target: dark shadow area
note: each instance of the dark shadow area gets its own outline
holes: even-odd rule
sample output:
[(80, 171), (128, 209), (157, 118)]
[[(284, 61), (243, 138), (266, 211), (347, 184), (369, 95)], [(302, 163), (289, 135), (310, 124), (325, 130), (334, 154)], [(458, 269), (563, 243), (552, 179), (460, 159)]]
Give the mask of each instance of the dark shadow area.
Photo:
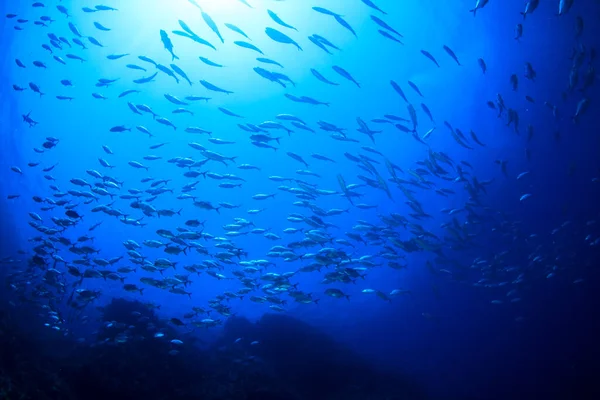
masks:
[(242, 318), (232, 318), (225, 324), (221, 338), (204, 350), (196, 346), (197, 331), (173, 326), (172, 322), (161, 320), (144, 304), (115, 298), (111, 304), (101, 310), (101, 321), (93, 342), (73, 339), (39, 325), (35, 313), (7, 305), (0, 314), (0, 398), (13, 399), (155, 399), (186, 400), (197, 399), (284, 400), (425, 399), (424, 391), (408, 378), (383, 372), (315, 328), (288, 316), (266, 315), (254, 324)]

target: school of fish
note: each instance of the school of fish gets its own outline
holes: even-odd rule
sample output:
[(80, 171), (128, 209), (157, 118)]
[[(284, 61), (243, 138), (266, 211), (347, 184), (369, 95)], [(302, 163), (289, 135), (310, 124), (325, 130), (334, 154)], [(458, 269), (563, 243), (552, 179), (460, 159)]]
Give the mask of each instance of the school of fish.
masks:
[[(144, 291), (162, 290), (190, 305), (169, 320), (176, 326), (213, 327), (235, 313), (238, 301), (259, 303), (267, 311), (284, 312), (291, 306), (316, 307), (323, 296), (351, 300), (346, 285), (361, 285), (362, 293), (393, 303), (395, 298), (414, 295), (409, 287), (385, 291), (369, 285), (369, 273), (375, 269), (425, 269), (433, 276), (493, 289), (505, 287), (505, 296), (492, 301), (493, 305), (519, 302), (524, 284), (541, 277), (550, 279), (566, 268), (560, 257), (559, 234), (577, 224), (567, 221), (552, 232), (531, 232), (500, 210), (486, 206), (488, 188), (503, 179), (531, 180), (532, 171), (511, 171), (505, 160), (489, 161), (498, 165), (497, 176), (481, 177), (466, 160), (457, 160), (429, 144), (431, 135), (451, 135), (455, 145), (473, 152), (484, 151), (491, 135), (464, 132), (447, 121), (438, 121), (426, 103), (426, 96), (414, 82), (387, 78), (388, 89), (398, 101), (400, 115), (349, 116), (340, 124), (311, 118), (312, 107), (337, 107), (322, 99), (298, 94), (303, 90), (275, 57), (269, 59), (260, 46), (268, 41), (293, 48), (301, 58), (304, 49), (314, 45), (328, 57), (341, 49), (325, 37), (286, 23), (286, 17), (274, 11), (278, 3), (237, 0), (246, 13), (267, 13), (272, 22), (261, 37), (249, 37), (241, 26), (215, 20), (203, 9), (200, 0), (189, 0), (190, 11), (200, 16), (206, 26), (189, 26), (184, 15), (169, 28), (155, 29), (156, 46), (164, 47), (164, 58), (155, 60), (143, 54), (127, 54), (103, 46), (103, 37), (115, 29), (97, 21), (91, 26), (76, 26), (70, 15), (92, 12), (100, 22), (103, 14), (121, 12), (107, 4), (71, 10), (61, 3), (35, 2), (27, 15), (6, 14), (15, 29), (37, 34), (44, 52), (30, 51), (27, 58), (14, 59), (16, 68), (54, 68), (54, 64), (85, 64), (90, 52), (100, 52), (110, 63), (122, 63), (122, 68), (139, 72), (130, 89), (114, 96), (100, 94), (118, 80), (99, 77), (89, 95), (102, 102), (101, 110), (129, 108), (131, 119), (106, 126), (108, 134), (141, 135), (150, 142), (145, 158), (113, 166), (112, 156), (127, 149), (98, 148), (96, 169), (79, 169), (65, 160), (47, 165), (42, 157), (61, 144), (61, 135), (44, 132), (44, 122), (36, 120), (36, 109), (22, 111), (23, 131), (44, 138), (34, 150), (40, 160), (11, 167), (12, 180), (38, 175), (46, 179), (47, 190), (32, 198), (37, 207), (24, 216), (31, 229), (30, 247), (20, 253), (1, 258), (1, 264), (11, 267), (7, 284), (21, 299), (38, 304), (44, 311), (44, 324), (60, 332), (67, 319), (85, 319), (85, 310), (102, 295), (93, 282), (110, 282), (144, 302)], [(209, 108), (213, 96), (228, 96), (235, 102), (236, 90), (206, 74), (200, 79), (177, 64), (187, 56), (196, 58), (207, 67), (224, 68), (201, 51), (214, 51), (228, 45), (256, 54), (256, 63), (247, 67), (267, 84), (295, 90), (285, 94), (270, 120), (256, 121), (221, 106), (212, 111), (229, 116), (240, 140), (253, 152), (285, 154), (298, 168), (295, 176), (279, 176), (276, 164), (252, 165), (226, 149), (232, 142), (204, 127), (187, 125), (197, 103)], [(583, 125), (590, 102), (590, 89), (595, 83), (595, 50), (580, 42), (585, 20), (569, 12), (574, 0), (528, 1), (517, 21), (514, 40), (521, 41), (539, 6), (556, 8), (557, 17), (574, 20), (574, 47), (565, 96), (578, 96), (576, 110), (545, 102), (550, 118)], [(369, 28), (400, 49), (407, 40), (380, 0), (347, 0), (369, 16)], [(528, 94), (520, 104), (508, 104), (501, 93), (486, 103), (501, 129), (520, 134), (522, 108), (541, 104)], [(464, 58), (442, 42), (438, 48), (423, 49), (410, 57), (425, 57), (438, 68), (460, 68), (466, 64), (478, 65), (484, 76), (488, 67), (485, 60)], [(181, 97), (166, 93), (160, 97), (175, 108), (169, 117), (157, 114), (143, 95), (152, 91), (157, 77), (168, 76), (172, 86), (186, 85), (197, 94)], [(69, 107), (79, 99), (60, 93), (47, 93), (44, 82), (11, 82), (18, 96), (40, 96), (48, 107)], [(426, 149), (426, 158), (397, 160), (395, 150), (378, 147), (378, 138), (389, 135), (409, 136)], [(358, 92), (371, 83), (357, 78), (349, 69), (333, 64), (330, 71), (310, 69), (311, 76), (327, 86), (353, 85)], [(287, 228), (276, 232), (255, 222), (258, 217), (272, 212), (269, 203), (282, 197), (298, 211), (287, 214)], [(360, 41), (352, 22), (335, 10), (301, 2), (317, 17)], [(329, 135), (332, 146), (302, 154), (285, 143), (291, 135)], [(458, 261), (460, 253), (472, 254), (480, 236), (502, 239), (506, 251), (475, 257), (469, 265)], [(144, 231), (144, 241), (129, 239), (108, 248), (96, 248), (93, 235), (110, 235), (111, 231), (131, 232)], [(233, 288), (200, 305), (193, 295), (216, 280), (230, 280)], [(536, 82), (536, 67), (527, 61), (523, 72), (508, 73), (505, 91), (518, 91), (520, 79)], [(469, 198), (459, 206), (438, 210), (427, 209), (422, 200), (433, 196)], [(306, 292), (297, 281), (302, 274), (316, 274), (321, 281), (321, 292)], [(472, 9), (464, 9), (465, 18), (485, 18), (490, 0), (476, 0)], [(178, 53), (178, 42), (196, 42), (201, 56)], [(241, 187), (271, 188), (245, 198), (228, 195)], [(306, 104), (306, 115), (284, 114), (289, 102)], [(261, 237), (267, 252), (244, 246), (247, 236)], [(236, 202), (210, 202), (203, 197), (207, 190), (214, 191)], [(174, 141), (187, 142), (189, 153), (176, 155), (168, 151)], [(137, 169), (149, 175), (141, 180), (125, 179), (123, 170)], [(406, 260), (409, 253), (423, 253), (429, 258), (422, 266)], [(587, 246), (600, 246), (600, 236), (590, 233), (581, 240)], [(69, 170), (70, 180), (60, 182), (52, 174), (61, 167)], [(357, 168), (335, 170), (338, 159), (349, 159)], [(529, 249), (528, 259), (515, 259), (516, 247)], [(393, 212), (379, 212), (381, 199), (387, 199)], [(173, 186), (173, 173), (186, 179), (185, 186)], [(520, 202), (536, 201), (534, 192), (521, 194)], [(525, 122), (528, 142), (533, 139), (534, 126)], [(330, 177), (311, 170), (326, 165)], [(20, 193), (8, 194), (9, 201), (19, 203)], [(167, 209), (159, 205), (166, 200), (179, 206)], [(75, 84), (66, 78), (59, 83), (66, 89)], [(350, 220), (357, 210), (369, 218)], [(591, 231), (596, 222), (592, 217), (586, 225)], [(326, 209), (333, 197), (339, 206)], [(435, 317), (422, 310), (425, 318)], [(32, 24), (44, 29), (30, 30)]]

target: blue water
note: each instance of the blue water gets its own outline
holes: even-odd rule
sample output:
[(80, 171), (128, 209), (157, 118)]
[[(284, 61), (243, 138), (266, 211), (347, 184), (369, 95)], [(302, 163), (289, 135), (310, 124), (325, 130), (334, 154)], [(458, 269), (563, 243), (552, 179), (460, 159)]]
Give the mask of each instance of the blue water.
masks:
[[(199, 239), (211, 255), (202, 255), (190, 249), (176, 257), (143, 245), (138, 251), (150, 260), (165, 257), (178, 262), (178, 269), (152, 274), (141, 270), (123, 275), (125, 282), (144, 288), (143, 295), (125, 292), (120, 281), (85, 279), (80, 287), (102, 293), (84, 312), (92, 316), (116, 296), (160, 304), (160, 317), (177, 318), (226, 291), (235, 292), (243, 287), (232, 272), (241, 270), (238, 261), (266, 259), (275, 263), (263, 272), (289, 273), (309, 264), (309, 259), (289, 262), (265, 256), (271, 247), (301, 240), (303, 233), (283, 234), (284, 228), (312, 228), (286, 220), (290, 213), (312, 214), (309, 209), (292, 205), (298, 198), (277, 188), (282, 185), (295, 187), (294, 182), (274, 182), (269, 176), (299, 179), (339, 193), (338, 174), (351, 184), (370, 174), (343, 154), (363, 154), (381, 163), (373, 164), (389, 186), (390, 198), (385, 191), (367, 186), (355, 190), (364, 196), (352, 202), (376, 205), (376, 209), (359, 209), (341, 194), (320, 196), (313, 202), (325, 210), (335, 208), (349, 211), (323, 219), (334, 226), (325, 230), (334, 239), (349, 239), (354, 248), (330, 242), (326, 246), (345, 250), (352, 259), (370, 255), (375, 265), (353, 283), (321, 284), (325, 274), (335, 268), (296, 274), (289, 280), (319, 304), (299, 304), (286, 294), (285, 313), (319, 328), (379, 365), (409, 374), (435, 398), (499, 398), (551, 395), (582, 390), (597, 365), (594, 314), (598, 284), (597, 259), (599, 177), (596, 86), (579, 92), (591, 49), (598, 46), (598, 3), (577, 0), (568, 14), (558, 17), (558, 1), (545, 2), (523, 20), (523, 1), (492, 1), (472, 16), (473, 1), (375, 1), (387, 14), (373, 10), (360, 0), (252, 1), (253, 9), (237, 1), (197, 1), (218, 25), (224, 44), (204, 22), (198, 8), (184, 0), (111, 2), (119, 11), (82, 12), (88, 2), (62, 1), (35, 8), (28, 4), (1, 4), (1, 11), (19, 16), (2, 20), (2, 99), (1, 171), (2, 256), (26, 260), (35, 245), (27, 239), (41, 234), (29, 227), (29, 212), (39, 213), (45, 226), (53, 226), (51, 217), (65, 218), (61, 206), (43, 213), (32, 197), (53, 197), (52, 183), (61, 191), (88, 190), (69, 183), (73, 177), (99, 183), (84, 171), (94, 169), (124, 183), (89, 205), (81, 198), (66, 195), (83, 219), (63, 233), (72, 240), (88, 234), (99, 258), (125, 257), (109, 269), (130, 265), (123, 241), (165, 240), (155, 233), (159, 228), (174, 231), (190, 219), (206, 221), (203, 232), (226, 238), (223, 226), (241, 217), (264, 229), (281, 237), (275, 242), (253, 232), (230, 240), (248, 254), (217, 271), (229, 278), (221, 281), (205, 273), (190, 275), (189, 297), (143, 285), (138, 279), (186, 272), (179, 267), (215, 258), (217, 240)], [(395, 212), (437, 236), (440, 249), (453, 263), (443, 265), (432, 251), (405, 252), (387, 241), (408, 268), (390, 269), (380, 253), (388, 251), (379, 241), (357, 243), (346, 236), (360, 220), (383, 227), (380, 217)], [(440, 163), (450, 179), (422, 175), (436, 184), (429, 189), (406, 184), (430, 218), (417, 219), (385, 165), (385, 157), (405, 172), (396, 171), (400, 179), (416, 181), (408, 171), (428, 167), (416, 163), (428, 158), (431, 151), (444, 153), (467, 173), (467, 181), (489, 182), (475, 203), (455, 167)], [(243, 177), (241, 188), (220, 188), (221, 179), (183, 177), (187, 170), (166, 161), (176, 157), (205, 158), (188, 143), (197, 143), (236, 162), (210, 162), (194, 170)], [(164, 187), (175, 192), (159, 195), (151, 204), (157, 209), (182, 211), (171, 217), (145, 216), (120, 197), (129, 189), (149, 189), (143, 178), (170, 180)], [(389, 124), (371, 122), (390, 113), (411, 120), (406, 104), (389, 83), (397, 82), (417, 111), (419, 136), (436, 127), (423, 144)], [(278, 120), (294, 132), (271, 130), (276, 150), (255, 147), (238, 124), (257, 124)], [(255, 321), (272, 310), (247, 298), (262, 293), (258, 289), (247, 296), (226, 302), (234, 314)], [(153, 82), (138, 85), (131, 81), (154, 74), (155, 67), (136, 58), (143, 55), (167, 66), (173, 62), (189, 75), (192, 85), (159, 72)], [(201, 210), (189, 200), (176, 200), (182, 186), (196, 181), (195, 200), (240, 205), (237, 209)], [(519, 133), (485, 104), (498, 96), (519, 115)], [(576, 90), (568, 92), (572, 50), (584, 45), (586, 53)], [(91, 208), (114, 201), (114, 206), (145, 225), (136, 228)], [(91, 341), (93, 329), (74, 320), (61, 325), (62, 332)], [(403, 45), (383, 37), (370, 15), (381, 18), (402, 34)], [(171, 120), (177, 130), (157, 123), (148, 113), (134, 114), (126, 103), (149, 105), (155, 113)], [(171, 32), (181, 29), (178, 19), (216, 47), (217, 51)], [(337, 141), (319, 127), (318, 120), (334, 124), (359, 143)], [(453, 224), (453, 217), (470, 239), (457, 249), (444, 224)], [(295, 84), (270, 82), (253, 71), (255, 67), (286, 74)], [(104, 45), (100, 48), (84, 38), (86, 50), (75, 45), (68, 22)], [(302, 47), (274, 42), (264, 33), (267, 26), (285, 33)], [(312, 10), (315, 5), (340, 13), (356, 32), (356, 36), (329, 16)], [(307, 39), (316, 32), (340, 48), (328, 54)], [(286, 113), (300, 117), (314, 132), (298, 129), (275, 116)], [(364, 289), (411, 291), (387, 302)], [(39, 46), (49, 43), (48, 32), (70, 39), (50, 53)], [(211, 97), (176, 107), (163, 95)], [(310, 96), (330, 105), (296, 104), (283, 95)], [(174, 61), (161, 42), (160, 29), (167, 31), (179, 59)], [(453, 139), (444, 121), (466, 134), (469, 150)], [(395, 237), (406, 242), (417, 235), (400, 225), (392, 230)], [(572, 117), (583, 97), (590, 98), (589, 108), (574, 124)], [(377, 132), (373, 142), (358, 130), (357, 117)], [(270, 9), (298, 31), (277, 25), (265, 10)], [(234, 93), (210, 92), (198, 82), (202, 79)], [(348, 70), (360, 87), (333, 71), (334, 64)], [(232, 43), (244, 39), (261, 49), (265, 56)], [(55, 147), (37, 154), (47, 136), (59, 139)], [(340, 288), (350, 299), (327, 297), (326, 288)], [(60, 263), (56, 264), (70, 286), (78, 280)], [(58, 254), (70, 263), (77, 257), (58, 243)], [(339, 85), (328, 85), (314, 78), (311, 67)], [(218, 337), (221, 327), (196, 332), (204, 338)], [(43, 14), (55, 20), (46, 27), (32, 25)], [(531, 63), (537, 75), (534, 81), (526, 79), (525, 62)], [(252, 41), (225, 27), (225, 22), (239, 26)], [(584, 32), (576, 39), (576, 17), (583, 17)], [(255, 61), (258, 56), (278, 61), (284, 68)], [(186, 127), (205, 128), (211, 135), (185, 132)], [(303, 156), (308, 168), (288, 156), (287, 151)], [(29, 128), (21, 116), (27, 114), (40, 124)], [(515, 24), (523, 23), (523, 38), (515, 40)], [(101, 78), (118, 80), (106, 87), (94, 86)], [(258, 193), (277, 195), (262, 202), (251, 198)], [(456, 53), (460, 66), (443, 50), (444, 44)], [(481, 270), (494, 260), (497, 276)], [(321, 246), (296, 250), (297, 254), (318, 252)], [(308, 169), (320, 177), (297, 175), (298, 169)], [(211, 144), (210, 137), (236, 142), (232, 144)], [(510, 75), (518, 75), (518, 91), (511, 88)], [(180, 106), (192, 111), (193, 115), (171, 113)], [(198, 57), (205, 57), (224, 67), (207, 66)], [(33, 93), (28, 83), (37, 83), (44, 96)], [(317, 160), (312, 153), (329, 156), (335, 163)], [(360, 146), (372, 146), (384, 156), (363, 151)], [(56, 10), (57, 3), (69, 9), (69, 18)], [(131, 168), (129, 161), (141, 162), (148, 170)], [(557, 119), (543, 102), (558, 106)], [(434, 190), (448, 188), (455, 192), (443, 197)], [(431, 110), (435, 123), (421, 109), (422, 102)], [(132, 88), (141, 91), (121, 98), (117, 95)], [(146, 72), (124, 67), (132, 63), (144, 67)], [(251, 164), (261, 169), (243, 171), (241, 164)], [(118, 60), (106, 59), (110, 54), (129, 54)], [(244, 118), (225, 115), (218, 107), (227, 109)], [(477, 59), (484, 59), (488, 70), (483, 74)], [(84, 58), (85, 63), (65, 57), (70, 53)], [(104, 168), (97, 159), (107, 160), (115, 168)], [(419, 86), (422, 98), (408, 84), (408, 80)], [(429, 51), (440, 68), (420, 52)], [(138, 125), (150, 130), (152, 138), (137, 129)], [(527, 125), (534, 127), (533, 137), (528, 140)], [(132, 131), (110, 132), (117, 125)], [(452, 216), (441, 209), (462, 209)], [(495, 161), (506, 161), (506, 174)], [(471, 139), (472, 130), (485, 147)], [(151, 154), (162, 158), (152, 161), (143, 159)], [(469, 217), (464, 204), (477, 211)], [(98, 30), (95, 21), (112, 30)], [(56, 306), (66, 312), (65, 299)], [(40, 169), (58, 165), (46, 174)], [(33, 66), (36, 59), (48, 68)], [(152, 151), (149, 146), (168, 143)]]

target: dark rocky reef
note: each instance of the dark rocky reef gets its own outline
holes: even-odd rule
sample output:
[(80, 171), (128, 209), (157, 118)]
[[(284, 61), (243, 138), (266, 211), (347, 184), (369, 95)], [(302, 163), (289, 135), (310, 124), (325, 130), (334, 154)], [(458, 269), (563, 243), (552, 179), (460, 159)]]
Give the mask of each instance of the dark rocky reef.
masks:
[[(56, 335), (49, 338), (43, 329), (33, 329), (29, 335), (20, 334), (23, 324), (32, 324), (35, 318), (21, 320), (19, 324), (9, 318), (12, 311), (2, 313), (0, 324), (0, 387), (11, 383), (11, 392), (1, 392), (6, 399), (107, 399), (190, 400), (194, 399), (217, 400), (369, 400), (424, 399), (424, 393), (418, 385), (405, 377), (385, 373), (310, 325), (285, 315), (266, 314), (255, 324), (243, 318), (230, 318), (217, 341), (207, 346), (197, 346), (198, 332), (181, 330), (160, 319), (142, 303), (117, 299), (102, 310), (101, 325), (92, 344)], [(155, 338), (153, 332), (165, 333), (164, 340)], [(178, 337), (184, 343), (175, 345), (169, 341)]]

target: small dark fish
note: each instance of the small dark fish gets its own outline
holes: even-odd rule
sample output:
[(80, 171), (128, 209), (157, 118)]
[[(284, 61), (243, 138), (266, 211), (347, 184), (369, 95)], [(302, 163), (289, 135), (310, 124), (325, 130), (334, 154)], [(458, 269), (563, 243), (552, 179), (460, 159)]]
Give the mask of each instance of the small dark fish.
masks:
[(205, 88), (209, 90), (223, 93), (227, 94), (231, 94), (234, 93), (234, 92), (223, 89), (205, 80), (200, 80), (201, 85), (205, 87)]
[(127, 64), (126, 67), (130, 69), (138, 70), (145, 71), (143, 72), (147, 71), (146, 69), (137, 65), (133, 64)]
[(69, 22), (68, 26), (72, 33), (78, 37), (83, 37), (75, 25), (71, 22)]
[(107, 55), (106, 58), (110, 60), (117, 60), (121, 58), (125, 57), (129, 55), (128, 53), (124, 54), (115, 54)]
[(268, 15), (270, 16), (273, 21), (282, 26), (285, 27), (298, 31), (296, 28), (286, 23), (274, 12), (270, 10), (267, 10)]
[(378, 32), (379, 33), (383, 36), (402, 45), (404, 45), (404, 43), (392, 35), (387, 31), (379, 29)]
[(79, 39), (77, 38), (73, 38), (72, 41), (76, 44), (82, 47), (82, 49), (87, 49), (87, 48), (83, 42)]
[(361, 87), (359, 83), (351, 76), (352, 75), (342, 68), (338, 66), (334, 65), (333, 67), (332, 65), (332, 69), (340, 75), (345, 78), (356, 84), (359, 88)]
[(439, 63), (437, 61), (428, 51), (422, 50), (421, 49), (421, 53), (426, 57), (432, 61), (437, 67), (440, 67)]
[(200, 56), (199, 59), (204, 63), (207, 65), (215, 67), (223, 67), (223, 65), (216, 63), (212, 61), (207, 58)]
[(456, 55), (453, 50), (448, 47), (449, 46), (444, 45), (443, 48), (450, 57), (460, 66), (461, 66), (461, 64), (458, 59)]
[(165, 30), (160, 30), (160, 32), (161, 40), (163, 44), (165, 49), (170, 53), (172, 57), (172, 61), (180, 58), (174, 54), (173, 50), (173, 46), (171, 41), (167, 34)]
[(393, 88), (403, 99), (406, 103), (410, 103), (409, 102), (402, 89), (401, 88), (395, 81), (391, 80), (390, 83)]
[(65, 6), (61, 5), (57, 5), (56, 7), (58, 11), (66, 16), (67, 18), (70, 17), (68, 10)]
[(105, 27), (101, 24), (97, 22), (95, 22), (93, 23), (96, 28), (102, 31), (111, 31), (111, 29)]
[(140, 91), (138, 90), (132, 89), (134, 90), (128, 90), (121, 93), (118, 97), (121, 98), (133, 93), (140, 93)]
[(244, 41), (235, 41), (234, 44), (240, 47), (253, 50), (261, 54), (265, 54), (259, 48), (252, 44)]
[(229, 23), (225, 23), (224, 25), (231, 30), (245, 37), (250, 40), (250, 39), (245, 32), (235, 25)]
[(190, 86), (192, 86), (192, 82), (191, 81), (188, 77), (187, 75), (181, 68), (174, 64), (170, 64), (170, 66), (173, 70), (173, 71), (179, 75), (188, 82)]
[(487, 66), (484, 60), (485, 59), (480, 58), (476, 61), (478, 61), (478, 65), (479, 65), (483, 73), (484, 74), (485, 74), (487, 70)]
[(214, 20), (210, 17), (211, 16), (203, 11), (201, 13), (202, 18), (209, 27), (218, 37), (221, 41), (224, 44), (224, 40), (220, 33), (220, 32)]
[(409, 87), (410, 85), (412, 89), (413, 88), (414, 91), (422, 97), (424, 97), (423, 95), (417, 86), (417, 85), (410, 81), (408, 81)]
[(157, 72), (150, 76), (134, 80), (133, 82), (139, 84), (147, 83), (153, 81), (156, 76), (157, 76), (158, 72)]
[(355, 36), (357, 36), (355, 31), (354, 30), (349, 24), (348, 22), (343, 19), (340, 15), (337, 15), (334, 17), (338, 23), (347, 29)]
[(302, 49), (298, 43), (297, 43), (292, 39), (288, 36), (281, 32), (275, 29), (268, 27), (264, 30), (268, 37), (277, 42), (285, 44), (292, 44), (297, 47), (298, 50), (302, 50)]
[(138, 56), (138, 60), (139, 59), (142, 61), (150, 63), (156, 66), (158, 65), (155, 61), (148, 57), (144, 56)]
[(222, 107), (218, 107), (218, 110), (229, 116), (240, 118), (244, 118), (244, 117), (233, 112), (227, 109)]
[(91, 43), (99, 47), (104, 47), (98, 40), (93, 37), (89, 36), (88, 39), (90, 42)]
[(281, 64), (273, 60), (266, 58), (265, 58), (260, 57), (256, 59), (256, 60), (263, 63), (276, 65), (282, 68), (285, 68)]
[(364, 4), (371, 8), (384, 14), (388, 14), (387, 13), (374, 4), (371, 0), (361, 0)]
[(101, 5), (96, 5), (95, 8), (96, 10), (101, 11), (118, 11), (118, 9), (109, 6)]
[(311, 73), (319, 80), (327, 84), (334, 85), (338, 85), (340, 84), (330, 81), (326, 78), (320, 73), (316, 70), (314, 69), (310, 69)]
[(389, 25), (384, 21), (378, 17), (374, 15), (371, 15), (371, 19), (378, 25), (386, 30), (387, 30), (397, 35), (402, 38), (404, 36), (401, 34)]

